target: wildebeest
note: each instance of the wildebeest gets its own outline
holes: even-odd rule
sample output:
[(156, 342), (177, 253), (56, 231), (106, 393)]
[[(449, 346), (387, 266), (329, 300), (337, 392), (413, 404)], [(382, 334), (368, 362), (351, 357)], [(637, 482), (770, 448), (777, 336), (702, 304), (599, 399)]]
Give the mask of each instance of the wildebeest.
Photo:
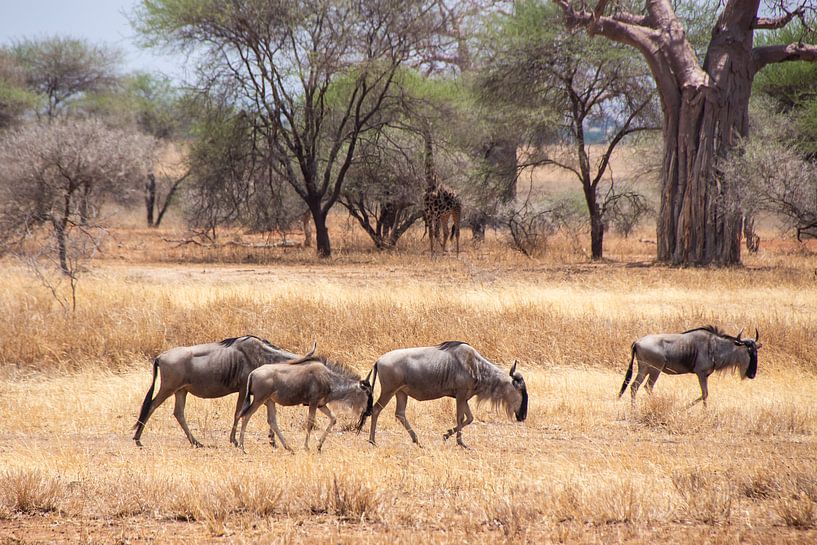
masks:
[(319, 440), (318, 447), (319, 452), (336, 419), (327, 405), (331, 403), (343, 404), (360, 413), (361, 423), (372, 410), (372, 387), (367, 378), (363, 379), (348, 367), (323, 359), (312, 358), (311, 355), (279, 365), (264, 365), (251, 372), (247, 380), (244, 402), (238, 417), (242, 420), (239, 445), (243, 450), (245, 429), (250, 418), (261, 405), (266, 404), (269, 412), (269, 422), (272, 430), (278, 437), (283, 447), (292, 452), (277, 425), (275, 404), (284, 406), (305, 405), (309, 406), (304, 448), (308, 450), (309, 437), (315, 424), (315, 414), (318, 409), (329, 418), (329, 423)]
[[(137, 446), (142, 446), (140, 439), (147, 421), (156, 409), (169, 397), (175, 394), (174, 415), (191, 444), (197, 448), (203, 445), (194, 438), (187, 425), (184, 414), (187, 393), (203, 398), (216, 398), (239, 392), (230, 439), (231, 444), (238, 445), (235, 438), (239, 411), (243, 403), (247, 376), (260, 365), (284, 362), (298, 358), (295, 354), (273, 345), (269, 341), (250, 335), (241, 337), (224, 339), (220, 342), (173, 348), (159, 355), (153, 362), (153, 380), (144, 400), (135, 427), (134, 440)], [(153, 395), (158, 371), (161, 375), (160, 388), (154, 399)], [(268, 420), (272, 409), (268, 406)], [(314, 344), (309, 356), (315, 352)], [(274, 444), (274, 438), (270, 432), (270, 438)]]
[[(373, 367), (373, 387), (379, 373), (381, 390), (379, 398), (373, 407), (369, 441), (374, 445), (378, 416), (394, 395), (397, 399), (395, 415), (408, 432), (413, 442), (419, 445), (417, 437), (405, 415), (408, 397), (421, 401), (449, 397), (456, 399), (456, 425), (444, 434), (444, 441), (456, 433), (457, 445), (466, 447), (462, 440), (462, 429), (474, 420), (468, 402), (475, 395), (479, 401), (491, 401), (495, 406), (503, 408), (509, 416), (515, 416), (518, 421), (524, 421), (527, 415), (528, 396), (523, 376), (516, 372), (516, 361), (508, 374), (480, 354), (468, 344), (460, 341), (448, 341), (432, 347), (420, 347), (394, 350), (380, 357)], [(365, 415), (358, 429), (359, 431), (365, 422)]]
[(661, 372), (672, 374), (696, 374), (700, 384), (701, 396), (693, 401), (691, 406), (702, 400), (705, 406), (708, 395), (707, 379), (715, 371), (737, 369), (741, 377), (753, 379), (757, 372), (757, 350), (762, 347), (757, 329), (754, 340), (741, 338), (742, 330), (734, 337), (726, 334), (711, 325), (689, 330), (679, 334), (657, 334), (644, 336), (633, 343), (631, 347), (631, 359), (618, 398), (622, 396), (632, 377), (634, 359), (638, 359), (638, 373), (631, 387), (631, 398), (634, 405), (637, 391), (644, 378), (648, 374), (647, 389), (651, 391)]

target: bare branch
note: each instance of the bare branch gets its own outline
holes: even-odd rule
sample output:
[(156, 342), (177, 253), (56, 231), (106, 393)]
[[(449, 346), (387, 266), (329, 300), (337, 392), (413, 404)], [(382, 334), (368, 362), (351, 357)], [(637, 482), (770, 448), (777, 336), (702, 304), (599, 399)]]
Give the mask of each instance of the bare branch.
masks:
[(792, 61), (808, 61), (813, 62), (817, 61), (817, 45), (804, 44), (800, 43), (794, 43), (785, 45), (787, 44), (755, 47), (752, 52), (755, 66), (755, 71), (758, 71), (768, 64)]
[(792, 20), (797, 17), (803, 18), (805, 14), (805, 5), (800, 5), (795, 11), (787, 12), (783, 16), (776, 18), (772, 18), (756, 17), (752, 25), (754, 29), (779, 29), (784, 27)]

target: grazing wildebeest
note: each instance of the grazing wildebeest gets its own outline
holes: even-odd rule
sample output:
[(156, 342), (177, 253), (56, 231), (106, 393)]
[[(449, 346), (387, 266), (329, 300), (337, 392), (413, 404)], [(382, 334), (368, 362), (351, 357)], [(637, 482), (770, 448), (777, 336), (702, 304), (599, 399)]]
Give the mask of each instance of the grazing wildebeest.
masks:
[[(187, 425), (184, 414), (187, 393), (203, 398), (216, 398), (239, 392), (230, 439), (231, 444), (238, 445), (235, 438), (239, 411), (243, 403), (247, 378), (252, 371), (261, 365), (279, 363), (295, 359), (297, 355), (273, 345), (267, 341), (251, 335), (241, 337), (224, 339), (220, 342), (173, 348), (159, 355), (153, 362), (153, 380), (141, 407), (133, 438), (137, 446), (142, 446), (140, 439), (147, 421), (156, 409), (170, 396), (175, 394), (174, 415), (191, 444), (196, 447), (202, 447), (201, 443), (193, 437)], [(153, 394), (158, 370), (161, 374), (160, 388), (154, 399)], [(274, 437), (270, 431), (270, 438), (274, 447)], [(268, 420), (272, 410), (268, 406)], [(314, 353), (315, 345), (309, 355)]]
[(700, 384), (701, 396), (692, 402), (690, 406), (700, 401), (705, 405), (708, 396), (707, 379), (715, 371), (737, 369), (741, 377), (752, 379), (757, 375), (757, 350), (762, 347), (757, 329), (755, 339), (741, 339), (742, 330), (734, 337), (726, 334), (711, 325), (689, 330), (679, 334), (657, 334), (644, 336), (633, 343), (631, 347), (631, 358), (625, 378), (618, 396), (622, 396), (632, 377), (634, 359), (638, 359), (638, 373), (631, 387), (631, 398), (634, 405), (637, 391), (645, 376), (649, 375), (646, 387), (650, 393), (661, 372), (672, 374), (696, 374)]
[(311, 355), (279, 365), (264, 365), (251, 372), (247, 380), (244, 402), (238, 417), (242, 420), (239, 445), (243, 450), (245, 429), (250, 418), (261, 405), (266, 404), (269, 412), (269, 422), (272, 430), (278, 437), (283, 447), (292, 452), (278, 426), (276, 416), (276, 404), (284, 406), (305, 405), (309, 406), (304, 447), (307, 451), (309, 438), (315, 423), (315, 414), (318, 409), (329, 418), (329, 423), (319, 440), (318, 452), (336, 421), (327, 403), (342, 404), (361, 414), (360, 423), (371, 413), (372, 401), (372, 387), (367, 378), (363, 380), (352, 370), (340, 364), (323, 359), (312, 358)]
[[(508, 374), (480, 354), (468, 344), (460, 341), (448, 341), (436, 346), (400, 349), (389, 352), (378, 359), (373, 368), (373, 386), (379, 374), (381, 390), (380, 396), (371, 413), (370, 443), (375, 444), (376, 427), (378, 416), (394, 395), (397, 399), (395, 415), (408, 432), (413, 442), (419, 445), (417, 437), (405, 415), (408, 397), (421, 401), (449, 397), (456, 399), (456, 425), (444, 434), (444, 441), (456, 433), (457, 445), (466, 447), (462, 440), (462, 429), (474, 420), (468, 402), (475, 395), (479, 401), (491, 401), (495, 406), (503, 408), (509, 416), (515, 416), (517, 421), (524, 421), (527, 415), (528, 396), (523, 376), (516, 372), (516, 361)], [(361, 421), (360, 430), (365, 422), (365, 416)]]

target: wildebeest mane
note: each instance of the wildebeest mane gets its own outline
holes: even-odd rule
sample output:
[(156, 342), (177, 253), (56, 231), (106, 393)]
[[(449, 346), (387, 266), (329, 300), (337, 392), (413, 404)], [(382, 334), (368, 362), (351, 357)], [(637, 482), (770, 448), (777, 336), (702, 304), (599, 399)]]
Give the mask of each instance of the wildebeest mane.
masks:
[(269, 341), (254, 335), (245, 335), (243, 336), (230, 338), (226, 338), (218, 343), (226, 347), (231, 347), (234, 343), (240, 339), (249, 338), (253, 338), (270, 347), (277, 350), (280, 350), (280, 347), (274, 345)]
[(467, 343), (463, 341), (446, 341), (437, 345), (436, 348), (446, 351), (457, 347), (461, 345), (467, 345)]
[(726, 333), (715, 326), (711, 325), (707, 325), (695, 328), (683, 332), (683, 334), (690, 333), (698, 331), (705, 331), (722, 338), (730, 340), (736, 340), (737, 338)]
[(333, 361), (329, 360), (324, 357), (312, 357), (302, 361), (296, 360), (289, 362), (297, 365), (307, 363), (318, 362), (322, 364), (332, 371), (345, 377), (356, 380), (361, 380), (360, 375), (351, 367), (343, 363)]

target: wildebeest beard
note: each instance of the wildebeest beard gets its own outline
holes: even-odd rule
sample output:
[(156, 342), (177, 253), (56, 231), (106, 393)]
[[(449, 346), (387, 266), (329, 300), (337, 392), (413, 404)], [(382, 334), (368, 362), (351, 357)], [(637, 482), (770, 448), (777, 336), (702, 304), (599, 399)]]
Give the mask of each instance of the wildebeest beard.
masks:
[(525, 420), (527, 415), (528, 405), (528, 394), (524, 384), (520, 390), (522, 397), (521, 403), (519, 409), (515, 414), (517, 421), (521, 422)]
[(372, 415), (373, 409), (373, 386), (368, 392), (367, 405), (365, 409), (362, 413), (357, 427), (357, 431), (359, 434), (365, 424), (367, 418)]
[(754, 379), (757, 373), (758, 357), (757, 348), (754, 346), (746, 346), (749, 350), (749, 355), (750, 361), (746, 373), (746, 377), (750, 379)]

